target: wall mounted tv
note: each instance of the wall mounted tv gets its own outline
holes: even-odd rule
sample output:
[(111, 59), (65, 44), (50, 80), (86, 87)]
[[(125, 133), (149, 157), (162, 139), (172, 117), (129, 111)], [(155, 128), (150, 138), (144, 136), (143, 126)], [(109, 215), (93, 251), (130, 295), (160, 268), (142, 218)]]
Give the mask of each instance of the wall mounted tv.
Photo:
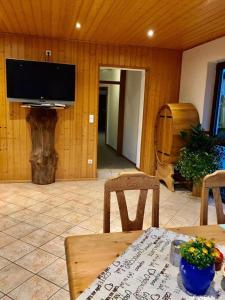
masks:
[(75, 76), (76, 66), (74, 65), (45, 62), (10, 59), (6, 59), (7, 97), (9, 101), (39, 104), (47, 103), (54, 104), (58, 103), (68, 105), (73, 105), (75, 98)]

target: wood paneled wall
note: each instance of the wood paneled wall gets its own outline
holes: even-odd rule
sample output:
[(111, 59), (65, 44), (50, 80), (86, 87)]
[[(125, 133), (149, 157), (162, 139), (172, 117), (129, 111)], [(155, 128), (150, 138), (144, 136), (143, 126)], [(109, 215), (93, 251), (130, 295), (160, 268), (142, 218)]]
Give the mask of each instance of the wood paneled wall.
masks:
[[(77, 64), (77, 92), (75, 105), (69, 109), (58, 111), (58, 120), (56, 130), (56, 147), (59, 157), (57, 173), (57, 179), (71, 179), (92, 178), (96, 177), (97, 153), (97, 124), (98, 102), (98, 87), (99, 65), (139, 68), (147, 69), (145, 96), (141, 159), (141, 169), (150, 174), (154, 172), (154, 150), (153, 144), (154, 122), (159, 107), (165, 103), (178, 101), (178, 97), (181, 62), (181, 52), (174, 50), (159, 49), (155, 48), (122, 46), (100, 45), (82, 42), (58, 40), (17, 35), (1, 34), (0, 39), (0, 180), (9, 181), (30, 180), (31, 174), (29, 159), (31, 147), (29, 127), (26, 121), (27, 109), (23, 108), (17, 103), (9, 103), (6, 98), (5, 58), (12, 58), (36, 60), (45, 60), (44, 51), (51, 48), (52, 52), (51, 62), (72, 63)], [(89, 124), (88, 118), (89, 114), (95, 114), (95, 124)], [(93, 165), (86, 164), (89, 157), (93, 159)]]

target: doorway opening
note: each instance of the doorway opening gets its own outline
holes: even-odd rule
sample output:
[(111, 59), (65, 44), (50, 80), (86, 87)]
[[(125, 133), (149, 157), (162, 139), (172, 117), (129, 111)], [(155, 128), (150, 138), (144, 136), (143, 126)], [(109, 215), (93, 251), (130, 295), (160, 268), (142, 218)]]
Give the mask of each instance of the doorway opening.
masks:
[(128, 69), (118, 68), (100, 67), (99, 90), (99, 103), (98, 126), (98, 169), (132, 169), (140, 167), (140, 160), (141, 140), (144, 98), (145, 70)]

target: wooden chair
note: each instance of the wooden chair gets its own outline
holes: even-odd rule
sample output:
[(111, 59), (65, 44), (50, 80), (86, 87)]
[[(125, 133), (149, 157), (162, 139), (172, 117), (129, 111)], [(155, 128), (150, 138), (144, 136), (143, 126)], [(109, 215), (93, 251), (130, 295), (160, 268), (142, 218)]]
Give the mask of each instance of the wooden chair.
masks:
[(224, 224), (225, 222), (225, 215), (223, 211), (223, 206), (220, 191), (220, 187), (225, 187), (225, 172), (224, 170), (220, 170), (208, 175), (204, 177), (203, 182), (202, 193), (201, 204), (200, 221), (200, 225), (207, 225), (208, 221), (208, 199), (209, 189), (212, 189), (213, 195), (215, 202), (217, 217), (217, 223), (220, 224)]
[[(147, 196), (148, 190), (151, 189), (153, 190), (152, 204), (152, 226), (157, 227), (159, 226), (159, 182), (156, 177), (147, 175), (141, 172), (137, 172), (133, 173), (122, 173), (117, 177), (109, 180), (105, 183), (104, 198), (104, 212), (103, 229), (104, 233), (110, 233), (110, 200), (111, 192), (116, 192), (119, 208), (121, 220), (122, 228), (123, 231), (141, 230), (143, 227), (143, 222), (145, 207)], [(124, 192), (126, 190), (140, 190), (135, 220), (130, 220), (129, 218), (126, 200)]]

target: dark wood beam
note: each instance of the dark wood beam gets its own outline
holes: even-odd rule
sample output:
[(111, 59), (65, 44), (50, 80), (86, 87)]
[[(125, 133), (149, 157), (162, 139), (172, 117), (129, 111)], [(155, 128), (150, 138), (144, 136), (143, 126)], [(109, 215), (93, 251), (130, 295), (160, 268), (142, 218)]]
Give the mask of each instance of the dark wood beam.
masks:
[(125, 102), (125, 98), (126, 80), (126, 70), (121, 70), (120, 83), (119, 102), (118, 124), (117, 145), (117, 153), (118, 155), (122, 155), (123, 143), (124, 122), (124, 118)]
[(114, 81), (100, 80), (99, 83), (102, 84), (113, 84), (120, 85), (121, 83), (121, 81)]

